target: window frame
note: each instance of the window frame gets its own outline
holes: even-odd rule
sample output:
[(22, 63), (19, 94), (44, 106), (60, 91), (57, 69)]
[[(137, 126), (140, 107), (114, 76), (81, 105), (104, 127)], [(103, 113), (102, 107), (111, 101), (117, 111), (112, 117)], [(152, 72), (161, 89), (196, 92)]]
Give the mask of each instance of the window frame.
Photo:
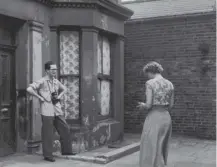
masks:
[[(103, 54), (103, 39), (102, 42), (101, 48), (102, 46), (101, 53), (101, 73), (97, 72), (97, 81), (108, 81), (110, 84), (110, 105), (109, 114), (105, 116), (101, 115), (100, 116), (101, 110), (101, 98), (99, 96), (97, 97), (100, 103), (99, 106), (97, 113), (97, 121), (100, 121), (112, 118), (114, 110), (113, 107), (113, 93), (114, 79), (113, 74), (114, 70), (113, 70), (114, 65), (113, 60), (114, 62), (113, 44), (115, 40), (113, 39), (115, 38), (113, 34), (111, 34), (104, 32), (99, 32), (98, 36), (98, 40), (100, 36), (101, 40), (102, 39), (104, 38), (103, 37), (108, 39), (110, 46), (110, 74), (103, 74), (103, 58), (102, 60)], [(101, 85), (100, 86), (101, 88)]]
[[(81, 47), (82, 39), (82, 32), (80, 27), (74, 26), (61, 26), (57, 28), (58, 52), (58, 60), (57, 58), (58, 64), (57, 62), (58, 70), (58, 79), (61, 83), (61, 79), (63, 78), (67, 78), (72, 77), (74, 80), (74, 78), (78, 78), (79, 80), (79, 115), (78, 119), (68, 119), (66, 118), (67, 123), (71, 124), (72, 125), (77, 125), (81, 124), (81, 75), (82, 65), (81, 60), (82, 62), (81, 54), (82, 50), (81, 52), (82, 46)], [(78, 41), (79, 49), (79, 74), (62, 74), (60, 73), (60, 69), (61, 65), (60, 64), (61, 60), (60, 53), (60, 33), (66, 31), (78, 32), (79, 38), (79, 43)]]

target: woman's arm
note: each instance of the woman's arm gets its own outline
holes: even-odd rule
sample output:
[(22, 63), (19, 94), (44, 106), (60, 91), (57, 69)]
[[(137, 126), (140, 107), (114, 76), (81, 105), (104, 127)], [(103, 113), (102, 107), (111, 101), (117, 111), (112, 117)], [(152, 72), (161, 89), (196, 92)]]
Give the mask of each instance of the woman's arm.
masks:
[(146, 85), (146, 102), (144, 108), (147, 109), (147, 110), (152, 108), (152, 105), (153, 101), (152, 103), (153, 98), (153, 94), (152, 90), (151, 85), (150, 86), (147, 82)]
[(153, 99), (153, 92), (150, 84), (146, 83), (146, 103), (142, 102), (138, 102), (138, 106), (137, 106), (140, 110), (144, 109), (148, 110), (152, 108), (152, 105), (153, 101), (152, 103)]

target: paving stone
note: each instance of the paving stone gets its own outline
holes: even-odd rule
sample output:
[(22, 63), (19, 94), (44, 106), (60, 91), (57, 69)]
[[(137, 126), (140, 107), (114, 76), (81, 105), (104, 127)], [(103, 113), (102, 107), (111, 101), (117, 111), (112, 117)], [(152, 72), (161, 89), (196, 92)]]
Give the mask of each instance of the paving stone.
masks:
[(174, 167), (215, 167), (215, 164), (211, 164), (199, 163), (185, 162), (181, 162), (174, 164)]
[[(169, 152), (168, 163), (168, 167), (215, 167), (216, 161), (216, 146), (214, 142), (207, 141), (195, 139), (191, 139), (180, 137), (180, 140), (178, 137), (170, 141), (172, 146)], [(73, 160), (59, 159), (54, 163), (50, 163), (43, 161), (41, 156), (33, 155), (22, 155), (12, 156), (5, 158), (0, 158), (0, 167), (58, 167), (62, 166), (66, 167), (70, 167), (74, 166), (79, 167), (139, 167), (139, 151), (130, 155), (124, 157), (105, 165), (97, 164), (86, 162), (82, 162)], [(104, 152), (103, 148), (101, 151)]]

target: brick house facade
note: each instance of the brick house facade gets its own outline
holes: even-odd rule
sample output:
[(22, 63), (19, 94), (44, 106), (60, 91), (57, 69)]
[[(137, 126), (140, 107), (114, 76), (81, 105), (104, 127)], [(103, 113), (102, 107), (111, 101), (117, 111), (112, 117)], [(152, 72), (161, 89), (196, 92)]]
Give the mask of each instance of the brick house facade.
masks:
[(147, 112), (137, 111), (136, 106), (138, 101), (144, 101), (144, 85), (147, 80), (142, 73), (142, 68), (148, 61), (156, 61), (162, 64), (165, 70), (163, 75), (174, 83), (175, 87), (175, 107), (171, 113), (173, 126), (173, 132), (176, 133), (195, 136), (203, 138), (215, 139), (216, 135), (216, 54), (216, 14), (214, 9), (215, 1), (209, 0), (205, 2), (193, 0), (185, 1), (186, 0), (170, 1), (158, 1), (126, 3), (124, 5), (135, 12), (131, 19), (126, 22), (125, 27), (125, 34), (126, 38), (125, 45), (125, 132), (141, 132), (144, 120)]

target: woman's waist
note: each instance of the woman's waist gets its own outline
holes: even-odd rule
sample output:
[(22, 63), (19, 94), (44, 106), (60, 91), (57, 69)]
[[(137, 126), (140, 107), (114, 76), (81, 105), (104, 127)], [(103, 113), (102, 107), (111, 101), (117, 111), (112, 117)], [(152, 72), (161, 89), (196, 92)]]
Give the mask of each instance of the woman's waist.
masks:
[(162, 105), (156, 104), (158, 105), (153, 105), (151, 109), (152, 110), (159, 109), (160, 110), (164, 110), (168, 111), (169, 109), (169, 105)]
[(148, 116), (152, 116), (155, 115), (155, 116), (163, 118), (163, 117), (170, 118), (169, 106), (161, 105), (156, 105), (152, 106), (152, 107), (149, 111)]

